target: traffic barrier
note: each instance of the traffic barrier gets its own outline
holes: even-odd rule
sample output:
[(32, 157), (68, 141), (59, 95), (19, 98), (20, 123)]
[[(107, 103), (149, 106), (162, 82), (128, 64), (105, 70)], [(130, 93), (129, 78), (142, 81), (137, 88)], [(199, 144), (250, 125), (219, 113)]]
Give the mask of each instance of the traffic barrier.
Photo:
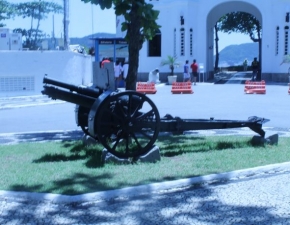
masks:
[(194, 93), (192, 89), (192, 85), (191, 82), (173, 82), (172, 84), (172, 88), (171, 92), (174, 94), (182, 94), (180, 93), (186, 94), (190, 94)]
[(265, 94), (266, 92), (266, 85), (264, 80), (263, 80), (259, 82), (255, 81), (251, 81), (247, 80), (245, 83), (244, 93), (245, 92), (247, 94)]
[(144, 82), (137, 82), (137, 86), (136, 91), (144, 94), (155, 94), (157, 91), (155, 87), (155, 83), (151, 82), (150, 83)]

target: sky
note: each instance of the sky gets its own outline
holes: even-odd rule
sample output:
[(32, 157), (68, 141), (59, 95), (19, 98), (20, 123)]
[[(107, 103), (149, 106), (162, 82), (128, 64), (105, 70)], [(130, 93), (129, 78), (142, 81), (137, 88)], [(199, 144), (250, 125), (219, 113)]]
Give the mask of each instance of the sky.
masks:
[[(80, 0), (69, 0), (69, 37), (83, 37), (95, 33), (101, 32), (112, 33), (116, 33), (116, 28), (115, 15), (113, 9), (105, 10), (101, 10), (99, 6), (93, 5), (89, 3), (85, 3)], [(56, 37), (58, 38), (63, 36), (63, 18), (64, 18), (62, 14), (49, 14), (47, 18), (40, 23), (40, 29), (51, 36), (54, 27), (55, 38)], [(23, 19), (21, 17), (17, 17), (13, 20), (7, 20), (3, 21), (7, 28), (12, 30), (19, 27), (30, 28), (30, 19), (27, 18)], [(16, 3), (21, 3), (35, 1), (33, 0), (9, 0), (9, 2)], [(63, 6), (63, 0), (45, 0), (47, 1), (56, 3)], [(53, 16), (54, 18), (54, 24), (53, 21)]]
[[(99, 6), (93, 5), (89, 3), (85, 3), (80, 0), (69, 0), (69, 37), (82, 37), (90, 35), (99, 32), (112, 33), (116, 33), (116, 24), (115, 15), (113, 9), (105, 10), (101, 10)], [(63, 37), (63, 14), (49, 14), (46, 20), (41, 21), (40, 25), (40, 29), (51, 36), (52, 36), (54, 26), (54, 33), (56, 38)], [(220, 51), (224, 48), (229, 45), (247, 43), (252, 42), (248, 36), (243, 34), (233, 33), (229, 35), (221, 32), (219, 32), (219, 49)], [(12, 19), (3, 21), (6, 25), (6, 27), (12, 30), (19, 27), (28, 29), (30, 26), (30, 19), (27, 18), (23, 19), (20, 17), (16, 17), (13, 21)], [(35, 1), (33, 0), (9, 0), (9, 2), (16, 3), (21, 3)], [(59, 4), (63, 7), (63, 0), (45, 0)], [(53, 16), (54, 18), (54, 24), (53, 21)]]

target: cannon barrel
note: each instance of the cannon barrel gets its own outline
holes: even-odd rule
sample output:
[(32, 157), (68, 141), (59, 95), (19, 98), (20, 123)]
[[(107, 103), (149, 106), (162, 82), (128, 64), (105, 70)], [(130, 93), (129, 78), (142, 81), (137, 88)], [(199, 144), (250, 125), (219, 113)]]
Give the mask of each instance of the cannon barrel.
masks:
[(44, 89), (42, 90), (42, 94), (46, 95), (53, 99), (57, 99), (83, 106), (87, 108), (91, 108), (96, 99), (96, 98), (89, 96), (76, 93), (65, 90), (62, 90), (52, 86), (44, 86)]
[(49, 79), (46, 75), (43, 79), (43, 83), (46, 84), (53, 85), (57, 87), (61, 87), (62, 88), (67, 89), (72, 92), (74, 91), (74, 92), (88, 96), (96, 98), (100, 97), (99, 96), (102, 92), (100, 89), (96, 88), (91, 88), (84, 86), (78, 86), (71, 84), (66, 83), (50, 78)]

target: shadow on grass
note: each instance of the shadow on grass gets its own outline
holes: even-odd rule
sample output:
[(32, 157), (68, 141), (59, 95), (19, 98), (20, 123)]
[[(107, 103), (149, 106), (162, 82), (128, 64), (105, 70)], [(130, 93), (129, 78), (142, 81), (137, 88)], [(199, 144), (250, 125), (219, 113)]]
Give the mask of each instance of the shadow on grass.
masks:
[[(52, 181), (52, 182), (49, 188), (45, 188), (43, 184), (34, 185), (28, 186), (30, 185), (12, 185), (9, 190), (16, 191), (34, 192), (51, 193), (57, 193), (65, 195), (74, 195), (93, 192), (100, 191), (104, 191), (110, 189), (109, 185), (107, 185), (105, 181), (109, 179), (113, 179), (112, 175), (108, 173), (102, 173), (104, 174), (94, 176), (82, 173), (76, 173), (69, 177), (64, 179), (60, 179), (56, 181)], [(75, 187), (82, 187), (77, 189), (82, 191), (77, 191)]]
[[(70, 221), (73, 224), (85, 224), (88, 220), (92, 224), (97, 224), (118, 221), (119, 224), (121, 217), (123, 222), (129, 220), (133, 217), (136, 224), (159, 224), (161, 220), (165, 224), (172, 224), (176, 219), (186, 217), (186, 221), (193, 221), (197, 223), (224, 224), (232, 223), (232, 221), (237, 221), (244, 224), (269, 224), (269, 220), (273, 224), (281, 224), (289, 220), (289, 216), (273, 212), (273, 205), (265, 206), (262, 204), (254, 205), (248, 204), (228, 203), (220, 198), (222, 194), (218, 194), (212, 187), (217, 188), (220, 193), (227, 187), (217, 187), (225, 185), (223, 182), (209, 185), (192, 186), (188, 188), (183, 188), (182, 191), (159, 193), (157, 197), (153, 194), (152, 195), (138, 196), (130, 198), (124, 198), (112, 199), (98, 203), (93, 202), (86, 204), (76, 202), (63, 204), (54, 204), (47, 212), (46, 218), (49, 222), (51, 217)], [(67, 177), (62, 179), (52, 181), (50, 186), (45, 189), (43, 184), (28, 185), (22, 184), (11, 185), (10, 190), (17, 191), (56, 193), (68, 195), (76, 195), (84, 193), (88, 193), (110, 189), (110, 183), (107, 181), (115, 178), (111, 173), (103, 173), (99, 175), (90, 175), (83, 173), (74, 173)], [(37, 206), (43, 207), (43, 202), (38, 201), (20, 202), (9, 208), (5, 206), (2, 210), (2, 222), (9, 221), (14, 217), (14, 222), (19, 219), (19, 224), (25, 218), (25, 223), (43, 223), (43, 217), (39, 215)], [(59, 154), (52, 156), (46, 155), (37, 160), (37, 163), (59, 161), (59, 159), (72, 160), (87, 159), (86, 164), (98, 165), (98, 163), (92, 161), (100, 159), (99, 150), (94, 148), (88, 148), (84, 150), (83, 146), (74, 144), (67, 142), (63, 142), (63, 146), (69, 149), (69, 155)], [(219, 151), (224, 149), (235, 148), (238, 142), (234, 141), (224, 142), (225, 141), (216, 142), (211, 150), (199, 145), (198, 141), (204, 141), (205, 138), (193, 137), (196, 143), (187, 146), (197, 149), (191, 151)], [(171, 140), (167, 140), (163, 147), (162, 151), (171, 151), (178, 145), (178, 141), (185, 144), (187, 138), (181, 137), (173, 136)], [(170, 176), (163, 178), (166, 180), (174, 180), (175, 176)], [(182, 154), (188, 152), (179, 148), (178, 154)], [(118, 188), (124, 187), (125, 182), (119, 182)], [(242, 194), (237, 192), (237, 196), (243, 198)], [(81, 191), (78, 191), (74, 188), (79, 186)], [(131, 203), (133, 206), (132, 210), (129, 209)], [(147, 180), (147, 182), (156, 182), (153, 180)], [(272, 198), (267, 195), (267, 201)], [(32, 214), (32, 209), (36, 212)]]
[(19, 143), (28, 142), (32, 142), (51, 141), (65, 141), (78, 140), (82, 138), (83, 134), (83, 132), (78, 130), (73, 130), (75, 131), (71, 131), (61, 132), (63, 131), (55, 132), (41, 132), (29, 133), (25, 133), (15, 134), (15, 139), (17, 139)]
[(38, 159), (34, 160), (33, 163), (40, 163), (70, 161), (83, 160), (87, 160), (87, 161), (85, 165), (89, 168), (99, 168), (104, 166), (101, 159), (102, 153), (101, 147), (100, 145), (90, 146), (85, 146), (80, 142), (72, 142), (64, 141), (63, 143), (62, 141), (63, 147), (70, 149), (69, 150), (68, 154), (61, 153), (47, 154), (44, 155)]
[[(242, 141), (217, 141), (215, 142), (206, 140), (206, 137), (198, 137), (182, 135), (173, 135), (171, 136), (163, 136), (159, 137), (156, 144), (160, 147), (161, 151), (161, 156), (166, 157), (173, 157), (184, 154), (193, 153), (198, 153), (214, 151), (219, 151), (229, 149), (234, 149), (246, 147), (259, 147), (262, 145), (252, 145), (250, 141), (240, 140)], [(88, 146), (84, 146), (81, 141), (77, 142), (63, 141), (62, 146), (68, 149), (68, 153), (62, 153), (46, 154), (39, 158), (33, 161), (33, 163), (61, 162), (81, 160), (87, 160), (85, 164), (89, 168), (100, 168), (104, 166), (104, 164), (102, 161), (102, 152), (103, 146), (100, 144)]]
[(234, 149), (246, 147), (261, 147), (261, 145), (253, 145), (250, 140), (244, 141), (246, 140), (236, 141), (215, 141), (217, 142), (206, 141), (206, 137), (190, 137), (181, 135), (179, 136), (170, 136), (170, 138), (163, 137), (159, 138), (159, 140), (162, 144), (161, 150), (161, 155), (165, 157), (172, 157), (188, 153), (208, 152), (211, 151), (218, 151), (230, 149)]

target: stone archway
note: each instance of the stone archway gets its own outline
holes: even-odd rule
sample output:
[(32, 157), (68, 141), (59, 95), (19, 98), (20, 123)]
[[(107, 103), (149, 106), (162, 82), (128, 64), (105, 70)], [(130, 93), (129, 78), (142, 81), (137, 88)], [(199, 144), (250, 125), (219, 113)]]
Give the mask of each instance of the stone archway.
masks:
[[(242, 1), (230, 1), (228, 2), (224, 2), (217, 5), (210, 10), (207, 16), (207, 22), (206, 20), (207, 27), (206, 42), (206, 46), (207, 52), (206, 56), (207, 64), (206, 62), (207, 68), (207, 72), (208, 70), (211, 78), (213, 76), (214, 66), (214, 47), (213, 49), (214, 43), (214, 28), (215, 24), (219, 19), (222, 16), (228, 13), (238, 11), (245, 12), (251, 14), (257, 18), (260, 22), (260, 23), (263, 28), (263, 24), (262, 15), (259, 9), (255, 6), (250, 3)], [(262, 66), (262, 47), (260, 44), (259, 49), (259, 59)]]

